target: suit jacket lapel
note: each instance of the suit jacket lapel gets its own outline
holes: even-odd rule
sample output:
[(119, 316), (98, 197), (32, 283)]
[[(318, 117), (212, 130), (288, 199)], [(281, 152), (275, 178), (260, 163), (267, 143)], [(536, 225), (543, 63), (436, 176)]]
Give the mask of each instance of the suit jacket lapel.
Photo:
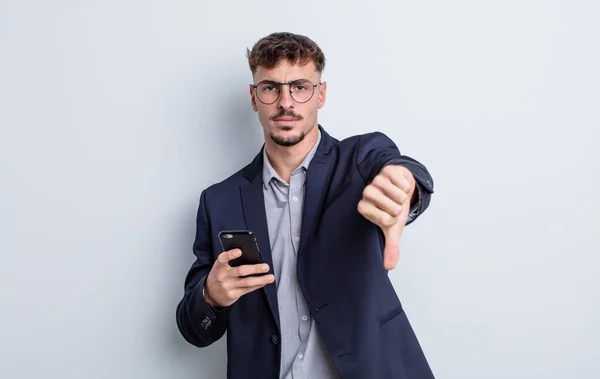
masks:
[(319, 156), (314, 156), (309, 166), (305, 186), (305, 197), (303, 207), (303, 211), (301, 233), (301, 237), (298, 254), (301, 255), (308, 238), (312, 232), (316, 215), (319, 211), (320, 207), (320, 203), (323, 197), (323, 188), (331, 163), (327, 157)]
[(301, 254), (309, 236), (311, 234), (315, 224), (315, 217), (320, 211), (324, 194), (323, 189), (328, 174), (331, 166), (331, 158), (330, 154), (331, 148), (336, 140), (327, 134), (319, 124), (322, 136), (321, 141), (315, 154), (308, 167), (305, 188), (305, 197), (303, 207), (301, 238), (299, 246), (299, 255)]
[[(246, 172), (246, 177), (251, 181), (241, 187), (242, 202), (247, 228), (254, 233), (263, 259), (270, 267), (270, 274), (274, 274), (273, 267), (273, 263), (265, 208), (262, 178), (260, 174), (262, 171), (262, 151), (249, 166)], [(262, 288), (266, 296), (271, 311), (278, 327), (280, 330), (280, 324), (277, 299), (276, 283), (271, 283)]]

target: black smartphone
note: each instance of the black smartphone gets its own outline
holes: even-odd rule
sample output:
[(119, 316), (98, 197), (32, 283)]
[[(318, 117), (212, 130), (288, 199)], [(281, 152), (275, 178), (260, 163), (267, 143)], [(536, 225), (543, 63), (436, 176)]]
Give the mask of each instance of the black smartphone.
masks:
[(242, 265), (248, 265), (264, 263), (262, 258), (260, 252), (255, 236), (252, 231), (246, 230), (224, 230), (219, 233), (219, 237), (223, 250), (226, 251), (234, 249), (240, 249), (243, 254), (239, 257), (234, 259), (229, 262), (229, 266), (236, 267)]

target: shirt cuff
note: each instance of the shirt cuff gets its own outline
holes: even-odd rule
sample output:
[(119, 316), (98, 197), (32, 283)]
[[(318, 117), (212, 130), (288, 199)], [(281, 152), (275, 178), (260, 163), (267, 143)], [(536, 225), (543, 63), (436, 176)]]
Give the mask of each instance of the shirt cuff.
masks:
[(423, 191), (419, 182), (415, 180), (415, 190), (417, 193), (417, 201), (414, 202), (411, 206), (408, 217), (407, 222), (407, 224), (413, 221), (420, 214), (422, 203), (422, 195), (423, 197), (422, 191)]

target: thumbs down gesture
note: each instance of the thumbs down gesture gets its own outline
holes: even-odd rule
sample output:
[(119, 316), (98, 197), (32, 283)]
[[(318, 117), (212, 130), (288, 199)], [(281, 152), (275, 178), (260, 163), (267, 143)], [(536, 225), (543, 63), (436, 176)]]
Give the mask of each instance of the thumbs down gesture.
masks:
[(399, 165), (389, 165), (383, 168), (380, 172), (364, 190), (362, 199), (358, 202), (358, 211), (367, 219), (381, 228), (385, 237), (384, 266), (386, 270), (391, 270), (396, 266), (400, 253), (399, 240), (408, 218), (412, 199), (416, 184), (414, 177), (408, 169)]

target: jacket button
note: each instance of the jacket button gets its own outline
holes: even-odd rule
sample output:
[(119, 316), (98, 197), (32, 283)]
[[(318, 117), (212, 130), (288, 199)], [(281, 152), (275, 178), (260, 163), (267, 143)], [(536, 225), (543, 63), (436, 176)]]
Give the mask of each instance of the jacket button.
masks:
[(280, 337), (277, 335), (272, 335), (271, 338), (271, 342), (275, 345), (279, 344), (280, 340)]

